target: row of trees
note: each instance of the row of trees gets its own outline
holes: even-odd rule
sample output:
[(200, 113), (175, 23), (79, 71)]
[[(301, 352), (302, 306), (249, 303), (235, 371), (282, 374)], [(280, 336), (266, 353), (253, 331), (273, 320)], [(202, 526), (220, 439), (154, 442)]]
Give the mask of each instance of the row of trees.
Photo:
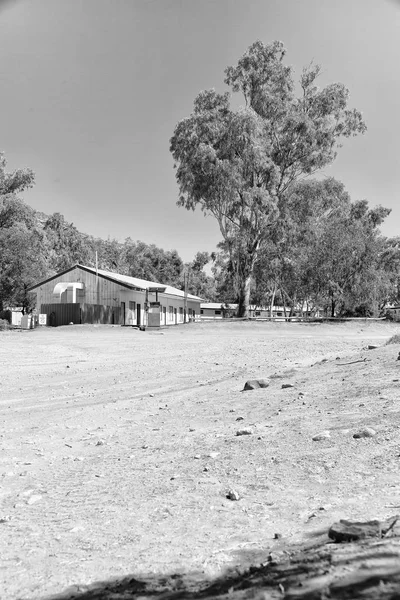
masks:
[[(94, 266), (97, 252), (99, 268), (173, 285), (182, 289), (186, 278), (189, 291), (207, 300), (238, 303), (238, 316), (246, 316), (250, 302), (259, 306), (285, 304), (289, 309), (301, 304), (311, 310), (322, 307), (331, 314), (377, 314), (386, 303), (400, 301), (400, 238), (388, 239), (381, 235), (380, 226), (390, 211), (382, 207), (369, 208), (367, 200), (352, 201), (342, 183), (332, 178), (312, 178), (333, 162), (343, 139), (364, 133), (366, 128), (360, 112), (348, 107), (348, 89), (337, 83), (318, 89), (317, 82), (321, 67), (312, 65), (304, 69), (297, 85), (291, 68), (284, 61), (286, 51), (281, 41), (266, 45), (256, 41), (235, 66), (226, 68), (225, 82), (233, 92), (242, 94), (244, 106), (238, 110), (232, 109), (229, 93), (219, 94), (213, 90), (201, 92), (195, 100), (192, 114), (176, 126), (171, 142), (180, 194), (177, 204), (191, 210), (198, 208), (217, 219), (222, 237), (218, 253), (198, 252), (192, 262), (184, 264), (176, 250), (166, 250), (129, 238), (122, 242), (113, 239), (103, 240), (81, 233), (58, 212), (50, 216), (37, 213), (17, 196), (34, 184), (34, 175), (29, 169), (8, 173), (4, 156), (0, 155), (0, 305), (19, 305), (28, 311), (31, 306), (27, 289), (35, 282), (78, 263)], [(207, 275), (204, 268), (211, 260), (212, 275)]]
[(105, 240), (81, 233), (58, 212), (49, 216), (36, 211), (17, 196), (34, 184), (34, 174), (29, 170), (19, 170), (13, 173), (7, 173), (5, 156), (1, 154), (0, 159), (0, 311), (7, 306), (19, 306), (28, 312), (32, 307), (33, 296), (26, 290), (36, 282), (51, 276), (78, 263), (94, 267), (98, 253), (98, 268), (172, 285), (184, 289), (186, 272), (187, 291), (211, 300), (216, 299), (215, 280), (204, 272), (204, 267), (211, 260), (207, 252), (198, 252), (192, 262), (184, 263), (176, 250), (165, 251), (155, 245), (133, 240), (129, 238), (122, 242), (112, 239)]
[[(250, 302), (258, 306), (286, 305), (289, 310), (301, 304), (309, 311), (321, 307), (331, 314), (376, 315), (387, 302), (397, 302), (400, 298), (400, 238), (389, 239), (381, 236), (379, 227), (390, 211), (381, 207), (370, 208), (365, 200), (352, 202), (342, 183), (330, 178), (298, 182), (288, 197), (278, 204), (279, 214), (257, 254), (250, 280)], [(97, 251), (99, 268), (169, 284), (183, 289), (186, 281), (189, 292), (211, 301), (238, 302), (235, 266), (231, 260), (228, 246), (223, 240), (217, 253), (198, 252), (192, 262), (184, 264), (176, 250), (169, 251), (128, 238), (123, 243), (113, 239), (104, 240), (81, 233), (59, 213), (48, 216), (35, 211), (18, 197), (17, 193), (34, 184), (33, 174), (29, 171), (6, 172), (6, 163), (2, 156), (0, 174), (0, 308), (10, 305), (31, 309), (32, 296), (27, 292), (30, 285), (78, 263), (94, 266)], [(204, 267), (211, 262), (212, 277), (206, 273)]]
[(290, 307), (301, 305), (309, 311), (323, 308), (329, 315), (342, 314), (363, 316), (378, 314), (386, 303), (396, 301), (398, 297), (399, 261), (398, 240), (389, 240), (380, 235), (379, 226), (390, 211), (382, 207), (370, 208), (365, 200), (352, 202), (342, 183), (331, 178), (320, 181), (313, 180), (300, 182), (280, 207), (280, 217), (268, 241), (260, 251), (253, 271), (253, 301), (258, 304), (279, 302)]
[(203, 91), (195, 98), (193, 113), (176, 126), (170, 145), (180, 192), (178, 205), (191, 210), (198, 208), (217, 219), (223, 240), (220, 245), (226, 259), (222, 271), (226, 272), (219, 289), (239, 302), (239, 316), (246, 316), (251, 298), (258, 303), (273, 302), (277, 297), (292, 306), (298, 302), (329, 306), (332, 313), (339, 311), (374, 310), (397, 293), (398, 263), (398, 240), (384, 240), (378, 228), (390, 211), (381, 207), (370, 209), (366, 201), (352, 203), (342, 184), (332, 179), (322, 181), (309, 178), (334, 161), (342, 140), (365, 132), (366, 127), (360, 112), (348, 107), (349, 92), (341, 83), (334, 83), (319, 90), (317, 83), (321, 68), (313, 64), (303, 70), (297, 85), (291, 67), (284, 63), (286, 51), (281, 41), (266, 45), (258, 41), (251, 45), (235, 66), (226, 68), (224, 81), (234, 93), (241, 92), (244, 106), (236, 111), (231, 107), (229, 93), (219, 94), (214, 90)]

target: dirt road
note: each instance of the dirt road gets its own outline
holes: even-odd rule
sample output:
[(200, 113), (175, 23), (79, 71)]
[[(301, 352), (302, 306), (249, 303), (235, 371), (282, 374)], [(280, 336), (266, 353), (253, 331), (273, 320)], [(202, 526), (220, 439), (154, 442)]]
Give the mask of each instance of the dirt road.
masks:
[[(321, 325), (226, 322), (190, 325), (151, 332), (111, 326), (77, 326), (0, 333), (0, 535), (2, 598), (30, 600), (53, 596), (70, 589), (75, 591), (94, 581), (132, 576), (140, 578), (174, 573), (199, 574), (205, 579), (218, 576), (228, 568), (241, 568), (265, 561), (271, 550), (308, 540), (339, 518), (383, 518), (395, 513), (400, 502), (399, 461), (399, 409), (400, 364), (397, 346), (382, 346), (400, 328), (396, 325), (368, 323)], [(270, 378), (270, 387), (242, 393), (246, 379)], [(355, 440), (352, 435), (367, 425), (377, 432), (373, 438)], [(313, 435), (328, 430), (330, 436), (314, 442)], [(231, 489), (241, 498), (235, 502), (225, 497)], [(249, 429), (251, 434), (236, 436), (238, 429)], [(370, 343), (381, 347), (376, 350), (365, 350)]]

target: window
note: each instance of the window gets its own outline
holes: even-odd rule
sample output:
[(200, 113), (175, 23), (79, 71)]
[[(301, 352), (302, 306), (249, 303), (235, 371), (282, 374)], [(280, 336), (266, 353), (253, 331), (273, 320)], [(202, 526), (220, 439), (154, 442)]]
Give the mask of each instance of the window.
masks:
[(221, 315), (221, 310), (215, 310), (215, 315)]
[(136, 302), (134, 301), (129, 301), (129, 309), (135, 311), (136, 309)]
[(204, 314), (204, 310), (202, 308), (200, 311), (201, 316), (202, 315)]
[(261, 316), (261, 312), (259, 311), (255, 311), (255, 316)]

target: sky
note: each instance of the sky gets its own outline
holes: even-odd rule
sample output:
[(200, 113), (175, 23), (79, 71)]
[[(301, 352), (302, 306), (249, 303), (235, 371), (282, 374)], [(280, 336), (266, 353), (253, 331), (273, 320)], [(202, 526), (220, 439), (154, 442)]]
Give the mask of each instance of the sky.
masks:
[(400, 0), (0, 0), (0, 150), (6, 154), (9, 170), (30, 166), (36, 173), (36, 186), (24, 194), (25, 201), (37, 210), (49, 213), (60, 212), (81, 231), (97, 237), (140, 240), (169, 250), (176, 249), (184, 261), (192, 260), (197, 251), (213, 251), (222, 237), (213, 218), (177, 206), (178, 189), (168, 144), (177, 123), (191, 113), (194, 99), (202, 89), (227, 90), (223, 82), (225, 68), (236, 63), (252, 42), (282, 40), (287, 48), (286, 59), (299, 77), (303, 67), (312, 61), (322, 65), (321, 86), (340, 81), (350, 89), (350, 106), (361, 110), (368, 127), (367, 134), (345, 141), (334, 164), (322, 173), (342, 180), (354, 201), (366, 198), (372, 207), (379, 204), (393, 209), (381, 231), (388, 236), (400, 235)]

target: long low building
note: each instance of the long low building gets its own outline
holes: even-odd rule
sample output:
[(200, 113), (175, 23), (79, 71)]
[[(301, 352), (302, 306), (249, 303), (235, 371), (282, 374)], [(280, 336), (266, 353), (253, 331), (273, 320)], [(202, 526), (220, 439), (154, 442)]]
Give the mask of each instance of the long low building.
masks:
[(200, 298), (168, 285), (148, 281), (129, 276), (77, 264), (72, 267), (30, 287), (29, 291), (36, 294), (37, 298), (36, 306), (39, 313), (46, 316), (41, 321), (53, 326), (70, 324), (96, 323), (151, 327), (175, 325), (193, 320), (200, 315)]
[[(292, 312), (287, 306), (285, 313), (285, 308), (280, 306), (273, 306), (271, 315), (271, 307), (262, 307), (254, 305), (249, 305), (249, 318), (256, 318), (265, 319), (269, 318), (286, 320), (291, 311), (291, 318), (300, 317), (308, 317), (320, 315), (318, 310), (312, 316), (311, 311), (304, 310), (301, 306), (297, 306)], [(229, 318), (235, 316), (237, 312), (238, 304), (232, 303), (228, 304), (207, 302), (200, 305), (200, 316), (202, 320), (213, 319), (218, 319)]]

